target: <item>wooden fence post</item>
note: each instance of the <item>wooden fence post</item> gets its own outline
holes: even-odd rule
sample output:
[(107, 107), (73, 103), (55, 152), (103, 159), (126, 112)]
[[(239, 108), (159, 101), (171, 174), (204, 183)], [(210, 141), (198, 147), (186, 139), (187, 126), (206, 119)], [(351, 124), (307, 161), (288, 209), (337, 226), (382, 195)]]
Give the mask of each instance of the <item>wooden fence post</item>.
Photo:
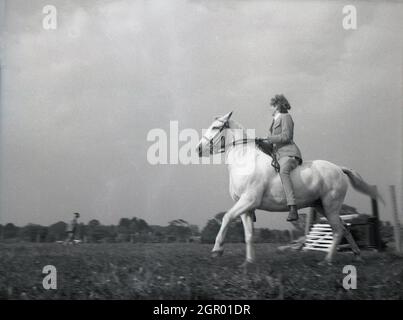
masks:
[[(380, 224), (378, 207), (378, 203), (376, 199), (371, 198), (371, 203), (373, 216), (375, 219), (375, 233), (374, 235), (375, 245), (378, 251), (382, 251), (383, 249), (381, 241), (380, 232)], [(377, 191), (377, 186), (374, 186), (375, 191)]]
[(398, 253), (402, 253), (401, 240), (401, 232), (399, 219), (398, 214), (398, 208), (397, 203), (395, 186), (393, 185), (389, 185), (391, 197), (393, 212), (393, 224), (394, 232), (395, 244), (395, 248)]

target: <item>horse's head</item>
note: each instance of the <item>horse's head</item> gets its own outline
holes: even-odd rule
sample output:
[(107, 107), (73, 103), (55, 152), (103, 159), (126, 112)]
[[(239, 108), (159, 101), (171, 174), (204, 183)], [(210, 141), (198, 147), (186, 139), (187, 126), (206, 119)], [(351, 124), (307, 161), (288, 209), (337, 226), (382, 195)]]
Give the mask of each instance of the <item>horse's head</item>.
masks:
[(225, 144), (225, 131), (229, 126), (229, 120), (232, 114), (232, 111), (221, 117), (216, 117), (210, 126), (205, 132), (202, 138), (198, 144), (196, 148), (199, 155), (199, 157), (210, 155), (221, 150)]

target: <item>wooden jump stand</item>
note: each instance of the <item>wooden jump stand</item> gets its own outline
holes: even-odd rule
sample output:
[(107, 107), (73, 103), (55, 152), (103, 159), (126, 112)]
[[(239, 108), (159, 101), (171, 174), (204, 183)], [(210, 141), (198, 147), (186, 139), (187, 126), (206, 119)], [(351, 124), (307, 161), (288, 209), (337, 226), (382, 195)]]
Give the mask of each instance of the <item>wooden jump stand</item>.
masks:
[[(304, 250), (313, 250), (320, 251), (329, 252), (331, 245), (333, 241), (333, 232), (331, 227), (329, 224), (321, 222), (317, 223), (317, 213), (312, 207), (307, 216), (306, 231), (304, 246), (301, 248)], [(340, 216), (347, 228), (351, 224), (343, 220), (351, 219), (359, 215), (354, 213), (354, 215), (350, 215)], [(339, 249), (344, 248), (350, 248), (350, 244), (339, 244), (338, 247)]]
[[(332, 243), (333, 237), (333, 233), (330, 225), (326, 223), (317, 222), (317, 213), (314, 208), (311, 208), (306, 217), (305, 234), (305, 241), (302, 250), (312, 250), (328, 252)], [(374, 239), (374, 245), (370, 245), (367, 247), (375, 249), (378, 251), (382, 251), (383, 247), (380, 235), (380, 225), (377, 199), (371, 199), (372, 215), (373, 219)], [(340, 217), (348, 228), (351, 224), (345, 221), (359, 215), (345, 215)], [(349, 244), (338, 245), (338, 249), (346, 248), (350, 248)]]

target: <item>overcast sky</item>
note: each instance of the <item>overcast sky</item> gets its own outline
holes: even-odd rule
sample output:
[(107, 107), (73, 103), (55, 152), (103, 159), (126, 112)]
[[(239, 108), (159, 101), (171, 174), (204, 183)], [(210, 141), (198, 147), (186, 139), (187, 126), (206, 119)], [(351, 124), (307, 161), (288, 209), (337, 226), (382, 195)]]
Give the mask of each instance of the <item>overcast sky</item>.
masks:
[[(71, 218), (71, 212), (80, 211), (84, 223), (95, 218), (106, 224), (116, 224), (121, 217), (141, 217), (151, 224), (164, 224), (179, 217), (202, 227), (215, 213), (229, 209), (232, 203), (228, 190), (228, 175), (225, 165), (152, 165), (147, 162), (147, 133), (154, 128), (169, 129), (169, 121), (179, 121), (179, 129), (193, 128), (199, 131), (209, 126), (214, 116), (234, 110), (233, 118), (248, 128), (255, 128), (258, 136), (266, 136), (271, 120), (268, 108), (270, 97), (283, 92), (291, 103), (295, 126), (295, 139), (305, 159), (323, 159), (355, 169), (369, 182), (378, 185), (388, 204), (380, 207), (382, 219), (391, 219), (391, 209), (388, 185), (401, 185), (402, 143), (402, 3), (381, 1), (355, 2), (359, 23), (357, 30), (344, 30), (342, 25), (344, 1), (128, 1), (56, 1), (0, 0), (0, 25), (3, 29), (1, 49), (0, 223), (12, 222), (21, 225), (31, 222), (45, 225)], [(257, 227), (288, 228), (285, 213), (267, 213), (259, 211)], [(48, 4), (56, 5), (59, 25), (56, 30), (44, 30), (42, 7)], [(370, 212), (370, 199), (350, 189), (346, 201), (363, 212)]]

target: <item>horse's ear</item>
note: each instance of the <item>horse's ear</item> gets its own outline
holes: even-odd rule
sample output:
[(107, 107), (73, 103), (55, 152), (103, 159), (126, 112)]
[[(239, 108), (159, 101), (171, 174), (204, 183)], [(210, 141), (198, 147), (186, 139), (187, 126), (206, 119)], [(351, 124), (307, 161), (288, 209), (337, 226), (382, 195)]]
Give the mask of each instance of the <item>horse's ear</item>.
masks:
[(226, 114), (222, 117), (223, 120), (228, 121), (232, 115), (233, 111), (230, 112)]
[(233, 112), (233, 111), (230, 112), (222, 116), (218, 116), (214, 117), (214, 120), (219, 120), (223, 122), (225, 122), (229, 120)]

